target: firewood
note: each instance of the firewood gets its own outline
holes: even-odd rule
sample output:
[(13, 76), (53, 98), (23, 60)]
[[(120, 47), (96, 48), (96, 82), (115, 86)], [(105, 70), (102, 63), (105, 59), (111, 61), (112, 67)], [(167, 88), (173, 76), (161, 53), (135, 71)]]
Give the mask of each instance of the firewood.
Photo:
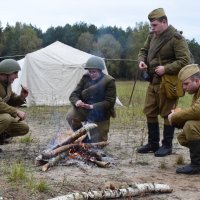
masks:
[[(95, 164), (100, 167), (109, 167), (110, 163), (101, 161), (103, 160), (100, 154), (89, 147), (94, 147), (104, 145), (109, 143), (105, 142), (99, 142), (101, 143), (81, 144), (73, 144), (65, 145), (45, 154), (43, 154), (37, 157), (36, 161), (38, 162), (36, 163), (40, 163), (44, 162), (44, 164), (42, 167), (42, 171), (47, 171), (49, 168), (54, 166), (59, 163), (59, 161), (67, 157), (73, 157), (75, 152), (75, 157), (79, 158), (80, 157), (84, 160), (89, 161)], [(78, 151), (78, 156), (76, 155), (77, 153)], [(45, 160), (50, 159), (47, 161)]]
[(35, 160), (35, 165), (40, 167), (43, 163), (42, 171), (46, 171), (51, 167), (55, 165), (61, 160), (67, 157), (76, 157), (79, 159), (91, 162), (95, 164), (100, 167), (109, 167), (110, 163), (108, 162), (104, 162), (102, 161), (102, 157), (96, 150), (96, 148), (102, 148), (109, 144), (109, 142), (105, 141), (100, 142), (96, 143), (76, 143), (78, 139), (86, 134), (88, 130), (89, 130), (96, 127), (98, 125), (90, 123), (92, 124), (87, 124), (85, 125), (80, 129), (72, 135), (69, 137), (63, 142), (46, 151), (44, 151), (41, 155), (37, 156)]
[[(53, 157), (61, 153), (70, 149), (71, 148), (84, 148), (82, 149), (87, 148), (102, 148), (109, 144), (107, 141), (102, 141), (104, 142), (94, 143), (85, 143), (73, 144), (69, 144), (58, 147), (55, 149), (48, 152), (44, 153), (40, 155), (40, 159), (48, 159)], [(79, 151), (81, 151), (80, 149)]]
[(95, 200), (100, 199), (105, 199), (124, 198), (122, 197), (130, 198), (135, 196), (139, 196), (150, 193), (170, 193), (173, 191), (172, 190), (169, 185), (164, 184), (150, 183), (144, 183), (142, 184), (135, 184), (127, 188), (121, 189), (116, 189), (114, 190), (108, 189), (100, 191), (79, 192), (73, 193), (67, 195), (56, 197), (48, 200), (84, 200), (91, 199)]
[(47, 171), (50, 167), (54, 166), (58, 163), (60, 163), (58, 162), (66, 157), (66, 152), (64, 152), (55, 157), (49, 160), (46, 164), (42, 166), (42, 171), (45, 171), (43, 172)]
[(92, 129), (97, 127), (98, 126), (94, 123), (88, 123), (86, 124), (75, 132), (74, 134), (69, 137), (64, 141), (62, 143), (52, 147), (52, 148), (49, 149), (44, 152), (47, 152), (53, 150), (61, 146), (73, 143), (75, 141), (80, 137), (86, 134), (87, 132), (88, 131)]
[(87, 136), (87, 134), (84, 135), (80, 137), (76, 140), (73, 142), (77, 144), (84, 142), (83, 141)]

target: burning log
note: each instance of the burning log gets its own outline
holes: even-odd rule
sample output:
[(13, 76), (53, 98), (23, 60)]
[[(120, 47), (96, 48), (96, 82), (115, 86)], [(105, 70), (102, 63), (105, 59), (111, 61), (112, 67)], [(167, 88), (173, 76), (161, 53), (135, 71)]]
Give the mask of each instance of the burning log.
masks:
[(40, 155), (36, 157), (35, 162), (35, 166), (39, 166), (43, 165), (42, 170), (43, 171), (47, 171), (50, 167), (54, 166), (59, 163), (62, 159), (66, 159), (75, 158), (79, 160), (84, 160), (88, 162), (90, 162), (100, 167), (109, 167), (111, 163), (107, 162), (103, 162), (102, 159), (102, 155), (97, 152), (95, 148), (102, 148), (109, 144), (107, 141), (100, 142), (96, 143), (81, 143), (76, 141), (81, 141), (83, 137), (87, 134), (87, 131), (93, 128), (97, 127), (97, 125), (95, 124), (86, 124), (80, 129), (74, 133), (74, 135), (69, 136), (69, 137), (59, 144), (45, 151)]
[(107, 141), (102, 141), (104, 142), (94, 143), (88, 143), (72, 144), (64, 145), (57, 148), (53, 150), (43, 153), (40, 158), (43, 159), (47, 159), (57, 156), (59, 154), (72, 148), (79, 148), (77, 147), (81, 148), (81, 147), (86, 149), (93, 148), (102, 148), (109, 144)]
[[(50, 153), (48, 153), (40, 155), (40, 157), (37, 157), (37, 162), (41, 162), (41, 160), (49, 159), (50, 160), (46, 162), (42, 168), (42, 171), (47, 171), (50, 167), (54, 166), (61, 160), (66, 158), (67, 157), (77, 157), (81, 154), (82, 158), (95, 164), (100, 167), (109, 167), (110, 163), (106, 162), (103, 162), (102, 159), (101, 155), (94, 151), (90, 150), (89, 146), (90, 147), (102, 146), (101, 147), (106, 145), (104, 144), (109, 144), (106, 142), (102, 142), (100, 143), (82, 144), (71, 144), (63, 146), (65, 148), (59, 147), (59, 148), (54, 150)], [(77, 152), (81, 152), (80, 153), (76, 155), (77, 154), (74, 155), (72, 154)]]
[(130, 198), (136, 196), (143, 196), (144, 194), (153, 193), (170, 193), (173, 191), (172, 190), (169, 185), (164, 184), (150, 183), (145, 183), (143, 184), (135, 184), (124, 189), (118, 189), (114, 190), (108, 189), (100, 191), (99, 191), (79, 192), (57, 197), (48, 200), (84, 200), (91, 199), (95, 200), (100, 199), (108, 199), (121, 198), (125, 197)]

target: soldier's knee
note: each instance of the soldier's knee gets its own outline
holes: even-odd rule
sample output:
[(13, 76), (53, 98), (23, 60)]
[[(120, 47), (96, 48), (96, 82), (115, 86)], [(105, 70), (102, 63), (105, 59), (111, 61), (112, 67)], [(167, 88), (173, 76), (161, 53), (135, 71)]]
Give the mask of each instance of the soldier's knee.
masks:
[(26, 126), (24, 128), (24, 135), (28, 133), (30, 129), (28, 125), (26, 123)]
[(0, 122), (3, 126), (8, 127), (11, 123), (13, 119), (13, 117), (9, 114), (2, 114), (0, 120)]
[(19, 131), (19, 133), (20, 131), (19, 136), (22, 135), (26, 135), (29, 131), (29, 126), (25, 123), (24, 123), (22, 128), (21, 126), (21, 130)]

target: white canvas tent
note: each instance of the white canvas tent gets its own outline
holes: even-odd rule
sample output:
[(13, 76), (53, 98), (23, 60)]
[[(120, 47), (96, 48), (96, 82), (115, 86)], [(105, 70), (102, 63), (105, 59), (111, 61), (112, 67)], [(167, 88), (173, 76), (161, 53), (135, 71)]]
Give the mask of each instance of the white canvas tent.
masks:
[[(92, 55), (79, 50), (69, 46), (57, 41), (46, 47), (42, 49), (36, 51), (32, 53), (27, 54), (24, 59), (18, 61), (22, 69), (19, 73), (19, 78), (14, 81), (12, 89), (15, 93), (19, 94), (21, 90), (21, 84), (29, 89), (29, 94), (27, 98), (27, 106), (40, 105), (58, 106), (62, 105), (66, 105), (70, 104), (69, 100), (69, 96), (85, 72), (83, 66), (86, 62)], [(107, 73), (107, 70), (104, 71)]]

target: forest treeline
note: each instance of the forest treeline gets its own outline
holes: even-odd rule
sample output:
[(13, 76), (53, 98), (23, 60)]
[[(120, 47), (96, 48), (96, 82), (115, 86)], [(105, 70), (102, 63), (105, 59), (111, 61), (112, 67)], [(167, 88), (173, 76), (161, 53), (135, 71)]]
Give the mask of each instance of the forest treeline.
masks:
[[(50, 27), (43, 33), (41, 29), (31, 25), (24, 24), (17, 22), (14, 27), (7, 24), (5, 28), (3, 28), (0, 21), (0, 59), (11, 58), (19, 59), (23, 58), (26, 54), (37, 50), (47, 46), (55, 41), (59, 41), (63, 43), (88, 53), (105, 58), (107, 67), (110, 74), (117, 79), (122, 79), (129, 80), (138, 77), (138, 68), (137, 57), (139, 50), (143, 45), (149, 31), (149, 23), (145, 22), (136, 23), (135, 27), (129, 27), (125, 30), (119, 27), (103, 26), (98, 28), (94, 25), (83, 22), (76, 23), (72, 25), (68, 24), (64, 26)], [(195, 63), (200, 63), (200, 46), (194, 39), (190, 40), (186, 38), (191, 52), (194, 58)]]

